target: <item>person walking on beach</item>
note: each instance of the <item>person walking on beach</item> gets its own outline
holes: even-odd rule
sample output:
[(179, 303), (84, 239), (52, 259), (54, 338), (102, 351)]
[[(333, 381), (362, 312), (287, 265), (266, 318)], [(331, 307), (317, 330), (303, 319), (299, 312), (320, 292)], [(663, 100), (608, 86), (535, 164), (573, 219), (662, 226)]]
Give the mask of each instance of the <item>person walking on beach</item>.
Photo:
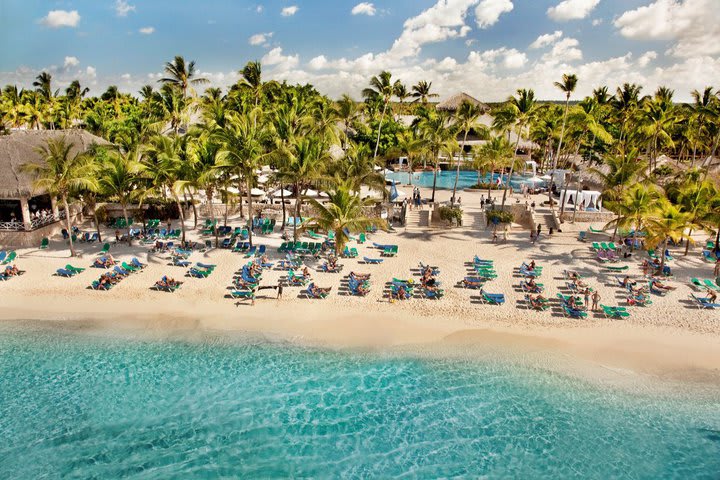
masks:
[(598, 309), (598, 304), (601, 298), (599, 293), (597, 290), (593, 293), (592, 298), (592, 310), (595, 311)]
[(541, 224), (539, 224), (538, 223), (537, 228), (536, 238), (539, 239), (541, 232)]
[(589, 288), (586, 288), (584, 292), (584, 304), (586, 308), (587, 308), (590, 303), (590, 299), (591, 295), (590, 290)]

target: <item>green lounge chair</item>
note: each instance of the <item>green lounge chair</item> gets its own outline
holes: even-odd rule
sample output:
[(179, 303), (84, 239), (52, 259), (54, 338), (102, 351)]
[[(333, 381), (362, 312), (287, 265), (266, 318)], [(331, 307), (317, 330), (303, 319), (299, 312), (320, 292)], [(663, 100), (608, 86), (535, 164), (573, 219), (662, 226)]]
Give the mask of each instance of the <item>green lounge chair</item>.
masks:
[(657, 256), (654, 250), (655, 249), (649, 249), (647, 252), (648, 256), (652, 259), (657, 259)]
[(601, 303), (600, 307), (601, 306), (603, 313), (606, 318), (629, 318), (630, 314), (625, 307), (615, 307), (603, 305)]
[(358, 239), (358, 243), (361, 244), (365, 243), (366, 241), (366, 237), (365, 233), (360, 233)]
[(611, 250), (615, 250), (615, 251), (619, 250), (619, 247), (614, 244), (614, 242), (610, 242), (608, 245)]
[(600, 244), (601, 249), (604, 250), (608, 250), (610, 249), (607, 244), (608, 243), (602, 242)]
[(15, 260), (17, 256), (17, 254), (15, 251), (11, 251), (2, 263), (2, 265), (6, 265), (9, 264)]
[(611, 271), (616, 272), (624, 271), (628, 269), (629, 268), (627, 265), (621, 266), (619, 266), (605, 265), (605, 268)]
[(49, 245), (49, 239), (46, 237), (42, 238), (40, 248), (41, 249), (47, 249)]
[(121, 267), (122, 265), (122, 268), (129, 272), (133, 273), (139, 270), (138, 267), (137, 267), (127, 264), (127, 262), (122, 262)]
[(596, 229), (591, 225), (589, 228), (590, 231), (594, 233), (607, 233), (603, 230), (601, 229)]
[(704, 287), (715, 291), (720, 291), (720, 286), (719, 286), (713, 281), (709, 279), (704, 279), (703, 282)]
[(101, 252), (100, 250), (100, 255), (102, 255), (108, 253), (110, 249), (110, 245), (109, 243), (105, 243), (103, 246)]
[(254, 300), (255, 298), (255, 291), (253, 290), (231, 290), (230, 295), (233, 299), (250, 300)]
[(322, 236), (316, 233), (312, 230), (308, 230), (307, 233), (307, 235), (311, 238), (315, 240), (322, 239)]
[(86, 269), (84, 268), (75, 267), (69, 264), (68, 263), (65, 267), (66, 270), (76, 273), (81, 273)]
[(593, 250), (597, 251), (601, 250), (601, 247), (599, 243), (597, 242), (593, 242), (592, 245)]

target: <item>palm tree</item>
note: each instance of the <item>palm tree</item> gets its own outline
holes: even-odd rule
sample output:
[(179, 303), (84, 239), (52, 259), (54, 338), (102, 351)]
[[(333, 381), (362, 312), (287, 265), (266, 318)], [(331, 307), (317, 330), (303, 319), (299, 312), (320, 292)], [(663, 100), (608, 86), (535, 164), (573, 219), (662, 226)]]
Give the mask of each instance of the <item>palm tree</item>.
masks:
[(626, 135), (625, 127), (639, 106), (643, 101), (639, 95), (642, 90), (641, 86), (635, 84), (625, 83), (622, 87), (618, 87), (615, 95), (611, 100), (611, 104), (615, 110), (621, 122), (620, 137), (619, 139), (621, 143)]
[(71, 216), (68, 199), (82, 189), (93, 189), (97, 187), (96, 174), (96, 168), (89, 157), (78, 153), (70, 154), (74, 146), (64, 138), (49, 139), (45, 146), (38, 147), (36, 151), (43, 159), (43, 163), (27, 163), (21, 167), (24, 172), (34, 177), (33, 188), (46, 190), (50, 195), (61, 199), (65, 213), (66, 229), (70, 235), (69, 242), (71, 256), (76, 256), (72, 236)]
[[(500, 120), (511, 123), (517, 127), (517, 139), (514, 150), (514, 156), (517, 156), (520, 141), (526, 126), (533, 122), (537, 114), (537, 105), (535, 101), (534, 91), (531, 89), (519, 89), (516, 96), (509, 96), (506, 107), (502, 109), (503, 114), (497, 117), (493, 123), (493, 127), (496, 128), (496, 120)], [(511, 179), (514, 169), (515, 162), (513, 161), (507, 178), (502, 200), (502, 207), (504, 208)]]
[(641, 128), (641, 132), (647, 136), (650, 140), (648, 147), (648, 151), (650, 160), (648, 168), (651, 168), (654, 160), (657, 167), (657, 159), (660, 150), (663, 145), (673, 146), (672, 134), (674, 129), (678, 122), (674, 105), (672, 102), (672, 92), (660, 87), (654, 98), (645, 102), (644, 106), (639, 112), (639, 121)]
[[(693, 181), (689, 181), (680, 187), (678, 194), (677, 203), (682, 212), (688, 214), (688, 237), (691, 237), (693, 229), (704, 229), (710, 231), (714, 223), (713, 213), (711, 207), (713, 200), (718, 194), (718, 190), (714, 183), (706, 180), (701, 182)], [(684, 255), (687, 256), (689, 249), (689, 243), (687, 241)]]
[[(496, 168), (504, 168), (509, 159), (513, 157), (513, 147), (504, 136), (494, 136), (491, 140), (480, 147), (477, 153), (476, 159), (480, 162), (478, 166), (486, 165), (490, 173), (490, 179), (488, 183), (488, 200), (491, 196), (491, 187), (493, 174)], [(478, 170), (478, 184), (481, 184), (480, 169), (476, 167)]]
[(362, 111), (361, 107), (349, 95), (345, 94), (335, 103), (335, 115), (343, 123), (343, 131), (344, 135), (342, 141), (342, 145), (343, 151), (347, 149), (349, 137), (349, 132), (355, 122), (359, 117)]
[(415, 98), (414, 102), (420, 101), (424, 105), (428, 103), (428, 98), (435, 98), (439, 96), (437, 93), (431, 93), (432, 82), (422, 80), (412, 87), (412, 97)]
[(396, 90), (395, 95), (398, 99), (401, 105), (403, 105), (406, 99), (410, 97), (411, 93), (407, 90), (407, 87), (403, 84), (401, 83), (397, 86)]
[[(303, 196), (311, 183), (322, 178), (326, 164), (331, 160), (326, 144), (321, 138), (314, 136), (305, 136), (292, 142), (286, 152), (286, 162), (282, 165), (278, 175), (282, 181), (293, 184), (295, 196), (295, 218), (301, 217), (301, 204)], [(297, 222), (293, 222), (293, 237), (296, 242), (298, 235)]]
[(456, 175), (450, 204), (454, 205), (456, 196), (457, 187), (459, 179), (460, 169), (460, 163), (464, 160), (466, 143), (468, 134), (471, 129), (475, 128), (478, 120), (483, 113), (483, 110), (480, 106), (465, 100), (461, 104), (455, 114), (455, 128), (463, 133), (463, 140), (460, 147), (461, 159), (458, 163), (456, 171)]
[(708, 111), (713, 101), (714, 96), (713, 87), (706, 87), (701, 94), (698, 90), (694, 90), (691, 92), (694, 102), (692, 108), (697, 124), (697, 134), (694, 142), (693, 143), (693, 153), (691, 165), (694, 165), (696, 158), (697, 145), (701, 137), (701, 133), (704, 126), (704, 122), (709, 113), (712, 117), (712, 112)]
[(308, 220), (304, 228), (318, 228), (335, 234), (335, 253), (338, 257), (349, 240), (347, 233), (362, 233), (369, 227), (374, 226), (385, 229), (387, 224), (381, 218), (372, 218), (365, 216), (364, 209), (372, 206), (373, 202), (369, 200), (363, 201), (350, 183), (340, 183), (333, 191), (329, 192), (329, 199), (327, 203), (321, 203), (313, 199), (309, 200), (316, 214)]
[(165, 63), (164, 71), (167, 76), (159, 80), (160, 83), (172, 85), (177, 88), (182, 92), (182, 97), (186, 99), (189, 90), (193, 94), (195, 93), (191, 86), (209, 83), (208, 78), (196, 78), (196, 74), (195, 61), (190, 61), (187, 65), (183, 56), (175, 56), (174, 61)]
[[(240, 179), (244, 180), (247, 193), (249, 225), (249, 241), (252, 246), (252, 220), (253, 216), (252, 189), (257, 177), (256, 171), (262, 166), (262, 162), (266, 155), (265, 146), (269, 141), (270, 137), (269, 131), (259, 109), (254, 109), (248, 113), (239, 115), (229, 114), (226, 127), (216, 134), (221, 147), (218, 153), (217, 162), (218, 168), (237, 174)], [(238, 188), (241, 193), (242, 188)], [(259, 121), (257, 117), (261, 117)]]
[(683, 213), (666, 199), (662, 198), (657, 204), (654, 213), (649, 216), (646, 221), (646, 226), (647, 236), (646, 243), (651, 248), (656, 248), (661, 245), (661, 261), (660, 270), (662, 270), (665, 264), (667, 247), (670, 239), (679, 244), (684, 239), (690, 242), (694, 241), (686, 234), (686, 229), (690, 216), (688, 213)]
[(121, 206), (128, 232), (128, 245), (131, 241), (129, 216), (128, 218), (127, 207), (142, 195), (143, 189), (138, 188), (139, 175), (142, 169), (142, 165), (139, 159), (139, 152), (137, 148), (130, 151), (115, 151), (109, 152), (98, 173), (99, 183), (99, 191), (110, 199), (118, 202)]
[(640, 183), (635, 185), (622, 195), (624, 196), (617, 201), (606, 202), (618, 216), (618, 218), (608, 223), (607, 228), (611, 226), (628, 230), (633, 229), (633, 249), (637, 239), (637, 234), (645, 227), (645, 223), (650, 214), (655, 211), (657, 204), (661, 197), (659, 190), (653, 185)]
[(403, 156), (407, 158), (408, 170), (408, 183), (412, 186), (412, 178), (414, 161), (417, 155), (418, 155), (425, 150), (427, 142), (422, 137), (418, 137), (415, 130), (411, 129), (406, 131), (399, 132), (396, 137), (397, 141), (397, 145), (390, 147), (386, 153), (387, 158), (403, 157)]
[(262, 67), (260, 62), (256, 61), (252, 61), (247, 63), (239, 73), (241, 74), (241, 78), (238, 84), (242, 87), (247, 88), (250, 92), (255, 106), (258, 106), (263, 95), (264, 88), (264, 84), (262, 81)]
[(387, 71), (382, 71), (379, 76), (372, 77), (370, 81), (370, 88), (363, 89), (362, 94), (365, 98), (372, 99), (372, 98), (382, 100), (383, 106), (380, 121), (378, 127), (377, 138), (373, 156), (374, 160), (377, 158), (381, 133), (383, 123), (387, 108), (391, 99), (397, 92), (401, 84), (399, 80), (391, 82), (391, 73)]
[(37, 75), (36, 80), (32, 84), (45, 100), (48, 101), (53, 97), (53, 92), (51, 87), (52, 79), (52, 75), (49, 73), (44, 71)]
[[(574, 74), (563, 74), (561, 82), (554, 82), (554, 85), (564, 93), (566, 98), (565, 102), (561, 132), (556, 154), (553, 159), (553, 170), (557, 169), (558, 160), (560, 156), (564, 137), (568, 112), (570, 98), (576, 87), (578, 80), (577, 76)], [(551, 178), (549, 189), (549, 198), (552, 209), (552, 200), (551, 193), (553, 184), (554, 174)]]
[(438, 164), (438, 157), (441, 151), (446, 150), (448, 143), (455, 142), (455, 131), (449, 125), (449, 114), (442, 112), (429, 112), (427, 116), (419, 118), (417, 126), (420, 132), (430, 153), (433, 164), (434, 175), (431, 202), (435, 200)]

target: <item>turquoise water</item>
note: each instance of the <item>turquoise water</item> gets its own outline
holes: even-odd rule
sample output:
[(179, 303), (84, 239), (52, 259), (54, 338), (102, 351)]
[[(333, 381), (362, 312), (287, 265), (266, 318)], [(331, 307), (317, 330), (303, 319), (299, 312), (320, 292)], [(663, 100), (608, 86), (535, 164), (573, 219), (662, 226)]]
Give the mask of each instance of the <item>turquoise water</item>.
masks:
[(494, 360), (444, 360), (321, 351), (283, 345), (231, 343), (227, 341), (147, 341), (81, 337), (54, 333), (0, 333), (0, 478), (275, 478), (282, 477), (341, 478), (426, 478), (449, 477), (480, 478), (717, 479), (720, 471), (720, 405), (719, 401), (658, 398), (650, 394), (633, 396), (591, 386), (562, 376)]
[[(453, 190), (456, 175), (456, 171), (442, 171), (438, 173), (436, 188)], [(433, 182), (433, 172), (416, 172), (412, 174), (412, 184), (416, 186), (432, 188)], [(477, 184), (478, 177), (477, 172), (469, 171), (461, 171), (458, 181), (458, 189), (464, 189)], [(387, 178), (401, 182), (403, 184), (407, 184), (409, 180), (409, 174), (402, 172), (394, 172), (387, 175)], [(523, 183), (527, 183), (525, 177), (513, 175), (510, 183), (513, 188), (519, 190)], [(483, 177), (484, 182), (490, 181), (491, 176), (488, 174)], [(496, 173), (491, 177), (495, 182), (500, 175)], [(501, 181), (505, 181), (506, 177), (504, 174)]]

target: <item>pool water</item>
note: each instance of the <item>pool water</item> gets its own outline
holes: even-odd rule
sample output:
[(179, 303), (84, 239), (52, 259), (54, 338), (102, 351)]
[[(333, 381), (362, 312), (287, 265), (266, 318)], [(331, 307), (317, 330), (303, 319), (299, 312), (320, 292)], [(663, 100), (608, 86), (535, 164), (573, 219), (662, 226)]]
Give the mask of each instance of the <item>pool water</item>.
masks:
[[(436, 187), (438, 189), (447, 189), (452, 190), (454, 186), (456, 175), (456, 171), (444, 171), (438, 172)], [(458, 182), (458, 189), (461, 190), (478, 184), (478, 176), (477, 172), (471, 171), (460, 171)], [(414, 172), (412, 175), (412, 184), (421, 187), (432, 188), (433, 184), (433, 172)], [(410, 174), (406, 172), (395, 172), (387, 174), (387, 179), (394, 180), (403, 184), (408, 184), (410, 179)], [(510, 183), (514, 190), (519, 190), (524, 184), (533, 185), (527, 182), (528, 177), (517, 175), (513, 175)], [(493, 175), (487, 174), (481, 178), (483, 182), (488, 182), (491, 180), (496, 183), (501, 174), (495, 173)], [(502, 174), (501, 181), (505, 183), (507, 176)], [(545, 186), (543, 183), (538, 185)]]
[(287, 478), (389, 478), (403, 475), (412, 478), (462, 477), (477, 478), (717, 479), (720, 471), (720, 400), (676, 399), (650, 394), (629, 395), (541, 370), (514, 365), (498, 358), (471, 360), (417, 358), (392, 355), (331, 352), (290, 346), (211, 339), (199, 341), (156, 341), (82, 337), (65, 334), (31, 331), (0, 333), (0, 478)]

